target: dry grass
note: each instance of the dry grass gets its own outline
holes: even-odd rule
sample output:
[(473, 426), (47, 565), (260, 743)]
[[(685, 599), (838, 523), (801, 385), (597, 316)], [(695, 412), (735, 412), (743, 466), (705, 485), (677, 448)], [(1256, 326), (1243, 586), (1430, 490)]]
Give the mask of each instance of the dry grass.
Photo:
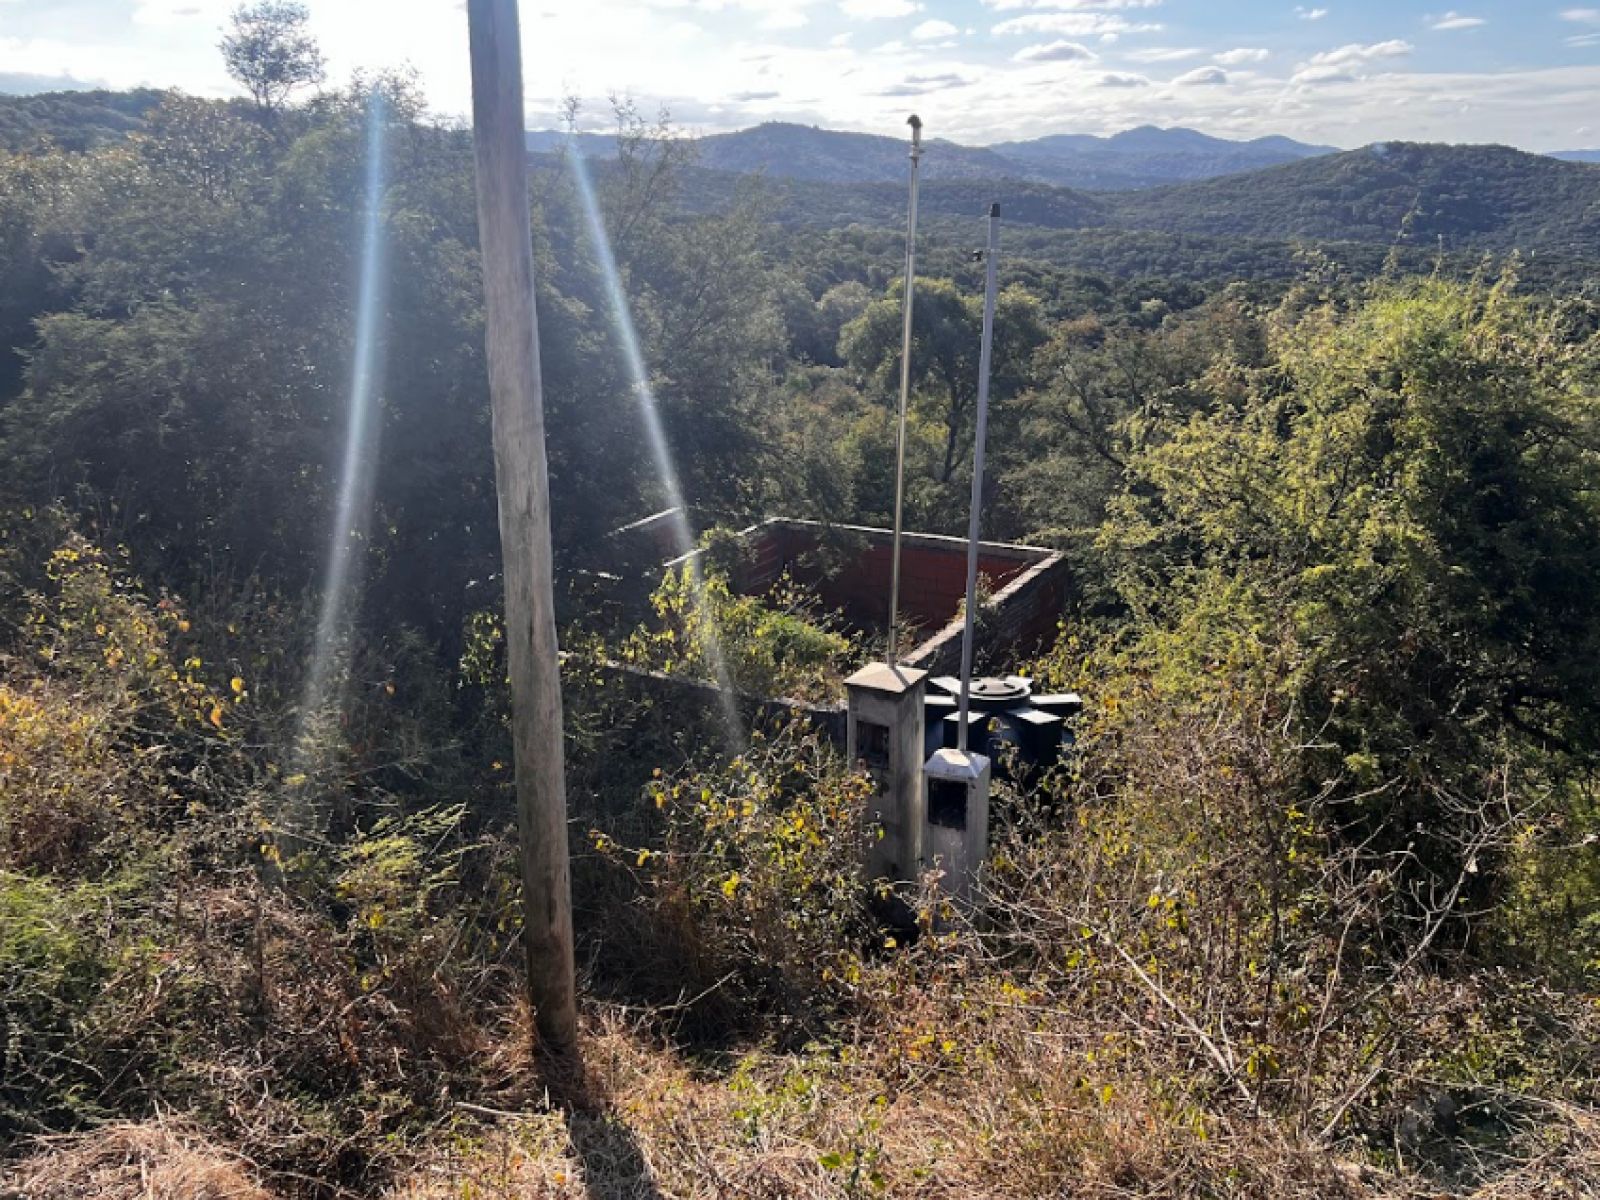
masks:
[[(1278, 1200), (1584, 1200), (1600, 1194), (1600, 1125), (1590, 1113), (1557, 1111), (1527, 1134), (1531, 1155), (1484, 1186), (1452, 1189), (1420, 1176), (1379, 1171), (1323, 1147), (1289, 1142), (1267, 1120), (1214, 1120), (1206, 1136), (1176, 1131), (1157, 1098), (1135, 1086), (1086, 1097), (1073, 1077), (1087, 1060), (1077, 1039), (1025, 1037), (1038, 1015), (996, 1029), (988, 1047), (1058, 1044), (1028, 1056), (1028, 1067), (1002, 1056), (964, 1068), (931, 1061), (895, 1064), (869, 1045), (854, 1053), (744, 1054), (726, 1071), (708, 1072), (615, 1009), (589, 1013), (585, 1033), (588, 1093), (576, 1107), (492, 1095), (502, 1105), (461, 1101), (451, 1125), (417, 1147), (415, 1167), (383, 1194), (386, 1200), (637, 1200), (740, 1197), (755, 1200), (830, 1200), (881, 1195), (946, 1200), (1019, 1200), (1036, 1197)], [(49, 1139), (0, 1182), (28, 1200), (273, 1200), (246, 1163), (180, 1123), (118, 1124), (74, 1137)]]
[[(1397, 923), (1385, 881), (1307, 823), (1286, 824), (1283, 724), (1238, 701), (1221, 712), (1139, 708), (1091, 746), (1105, 773), (1078, 782), (1068, 807), (1003, 796), (983, 905), (971, 927), (924, 904), (921, 937), (889, 939), (862, 916), (857, 787), (819, 745), (778, 734), (732, 762), (657, 777), (636, 743), (607, 757), (606, 771), (637, 770), (621, 820), (579, 856), (576, 881), (587, 998), (581, 1078), (541, 1078), (519, 989), (511, 845), (491, 831), (466, 829), (429, 795), (387, 794), (361, 774), (339, 793), (353, 826), (301, 864), (287, 867), (261, 844), (271, 787), (244, 742), (189, 712), (187, 691), (160, 713), (138, 708), (116, 674), (100, 693), (18, 660), (0, 663), (0, 919), (0, 1153), (19, 1156), (0, 1185), (29, 1200), (525, 1200), (916, 1197), (928, 1200), (1159, 1197), (1174, 1200), (1600, 1200), (1600, 1016), (1592, 991), (1425, 952), (1443, 923)], [(102, 791), (126, 803), (125, 820), (107, 825)], [(18, 1143), (15, 1137), (89, 1128), (90, 1132)], [(137, 708), (144, 726), (107, 724)]]
[(592, 1110), (463, 1104), (460, 1121), (387, 1200), (512, 1200), (518, 1198), (744, 1197), (798, 1200), (878, 1195), (983, 1200), (1062, 1196), (1102, 1199), (1136, 1196), (1353, 1200), (1407, 1195), (1392, 1178), (1361, 1170), (1327, 1150), (1285, 1144), (1268, 1122), (1212, 1122), (1207, 1133), (1176, 1129), (1158, 1098), (1128, 1077), (1111, 1086), (1083, 1087), (1085, 1048), (1080, 1039), (1036, 1032), (1037, 1015), (1001, 1016), (969, 1059), (910, 1034), (791, 1055), (750, 1050), (711, 1072), (615, 1010), (591, 1013), (584, 1038)]
[(241, 1159), (210, 1143), (190, 1128), (165, 1122), (113, 1124), (85, 1134), (43, 1140), (38, 1151), (4, 1177), (4, 1183), (28, 1200), (273, 1200), (273, 1196), (254, 1182)]

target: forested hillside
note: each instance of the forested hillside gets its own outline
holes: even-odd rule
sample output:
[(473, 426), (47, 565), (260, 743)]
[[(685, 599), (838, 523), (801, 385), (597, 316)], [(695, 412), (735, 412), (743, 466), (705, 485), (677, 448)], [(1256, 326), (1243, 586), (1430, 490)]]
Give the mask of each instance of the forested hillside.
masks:
[[(1388, 146), (1175, 189), (1113, 195), (973, 179), (929, 182), (913, 323), (904, 520), (912, 531), (965, 533), (975, 439), (983, 213), (997, 195), (1004, 213), (982, 535), (1061, 551), (1071, 583), (1053, 634), (992, 664), (1084, 700), (1065, 760), (1044, 772), (999, 763), (984, 863), (959, 901), (940, 875), (868, 882), (862, 865), (884, 834), (870, 778), (817, 723), (709, 700), (721, 680), (757, 697), (831, 701), (884, 641), (796, 578), (836, 570), (859, 526), (892, 522), (902, 312), (903, 188), (743, 178), (695, 164), (693, 146), (621, 101), (614, 154), (594, 164), (594, 212), (565, 153), (530, 156), (582, 1026), (576, 1056), (549, 1055), (526, 1000), (505, 627), (471, 137), (430, 120), (403, 73), (225, 103), (183, 95), (87, 101), (69, 125), (139, 108), (130, 137), (18, 138), (0, 160), (0, 1194), (35, 1200), (620, 1197), (1236, 1197), (1242, 1200), (1578, 1197), (1593, 1193), (1600, 1161), (1600, 312), (1590, 272), (1598, 170), (1492, 148)], [(678, 490), (702, 528), (701, 568), (625, 578), (608, 531), (663, 508)], [(818, 521), (822, 548), (771, 593), (739, 595), (734, 530), (774, 514)]]
[(1443, 242), (1447, 247), (1589, 256), (1600, 227), (1600, 170), (1589, 164), (1569, 163), (1508, 148), (1389, 143), (1276, 168), (1242, 179), (1207, 181), (1117, 197), (1120, 221), (1145, 228), (1241, 237), (1288, 237), (1323, 240)]
[(1190, 130), (1144, 126), (1103, 138), (1079, 135), (1054, 135), (1022, 142), (997, 143), (991, 149), (1012, 160), (1030, 165), (1043, 180), (1081, 188), (1121, 191), (1258, 170), (1266, 167), (1337, 152), (1333, 147), (1308, 145), (1285, 137), (1264, 137), (1241, 142), (1212, 137)]
[[(1311, 146), (1278, 136), (1237, 143), (1188, 130), (1140, 127), (1105, 138), (1087, 135), (1057, 135), (974, 148), (936, 137), (926, 142), (925, 173), (930, 180), (1009, 179), (1091, 190), (1124, 190), (1249, 171), (1335, 151), (1330, 147)], [(908, 150), (903, 139), (776, 122), (767, 122), (735, 132), (698, 137), (693, 147), (701, 165), (711, 169), (743, 173), (759, 172), (773, 178), (840, 183), (902, 183)], [(614, 155), (614, 142), (608, 134), (584, 133), (576, 135), (585, 152), (605, 159)], [(568, 135), (559, 131), (538, 131), (527, 134), (529, 150), (548, 153), (565, 143)]]
[(93, 91), (48, 93), (34, 96), (0, 96), (0, 148), (9, 151), (35, 151), (52, 145), (75, 151), (120, 140), (144, 127), (144, 116), (160, 101), (160, 93), (147, 88), (128, 92)]
[[(1395, 143), (1202, 182), (1112, 193), (1091, 193), (1008, 179), (929, 182), (922, 188), (922, 206), (932, 219), (968, 216), (989, 197), (997, 200), (1033, 256), (1120, 276), (1155, 273), (1219, 283), (1240, 276), (1281, 278), (1295, 272), (1299, 247), (1316, 246), (1363, 272), (1380, 266), (1391, 249), (1413, 266), (1440, 255), (1470, 274), (1486, 254), (1524, 254), (1538, 280), (1571, 285), (1588, 272), (1600, 240), (1600, 169), (1499, 147), (1426, 146)], [(903, 218), (904, 186), (779, 180), (770, 185), (778, 221), (828, 229), (850, 222), (892, 229)], [(698, 170), (688, 174), (683, 203), (693, 211), (711, 211), (748, 185), (742, 176)]]

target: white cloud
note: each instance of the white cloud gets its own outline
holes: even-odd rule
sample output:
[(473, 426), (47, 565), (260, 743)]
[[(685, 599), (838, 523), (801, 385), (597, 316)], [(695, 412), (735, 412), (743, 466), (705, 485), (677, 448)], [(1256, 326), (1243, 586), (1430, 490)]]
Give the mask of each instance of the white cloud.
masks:
[(133, 20), (139, 24), (167, 26), (185, 23), (202, 22), (211, 25), (220, 25), (236, 5), (228, 0), (137, 0), (133, 13)]
[[(759, 24), (762, 29), (783, 30), (800, 28), (810, 24), (805, 9), (822, 0), (636, 0), (646, 12), (669, 12), (687, 9), (710, 13), (729, 11), (744, 12), (761, 18)], [(648, 36), (648, 20), (640, 21), (638, 8), (628, 12), (617, 11), (629, 7), (623, 0), (545, 0), (536, 11), (524, 9), (524, 26), (539, 22), (562, 22), (583, 17), (594, 19), (600, 14), (614, 15), (619, 19), (629, 19)], [(322, 27), (319, 11), (313, 13), (312, 32), (319, 33)], [(374, 0), (342, 0), (354, 9), (358, 4), (370, 4)], [(180, 4), (185, 0), (156, 0), (156, 2)], [(458, 2), (454, 5), (458, 9), (465, 7)]]
[(1290, 82), (1297, 86), (1320, 86), (1352, 82), (1365, 77), (1364, 68), (1383, 61), (1408, 55), (1414, 48), (1410, 43), (1397, 39), (1371, 44), (1353, 43), (1314, 55), (1308, 60), (1299, 64)]
[(1270, 57), (1270, 51), (1260, 48), (1235, 48), (1214, 55), (1215, 61), (1225, 66), (1237, 66), (1249, 63), (1257, 63), (1265, 61)]
[(1179, 76), (1172, 81), (1176, 86), (1217, 86), (1226, 85), (1229, 80), (1227, 72), (1215, 65), (1196, 69)]
[(1037, 9), (1064, 11), (1148, 9), (1160, 6), (1164, 0), (981, 0), (985, 5), (998, 10)]
[[(1264, 64), (1231, 61), (1229, 42), (1207, 43), (1204, 55), (1145, 68), (1119, 51), (1111, 62), (1007, 62), (1017, 47), (1068, 39), (1111, 59), (1097, 38), (1126, 32), (1128, 49), (1150, 43), (1135, 37), (1177, 7), (1058, 0), (992, 0), (969, 11), (995, 13), (976, 36), (948, 49), (908, 31), (944, 13), (934, 7), (902, 22), (847, 24), (835, 11), (839, 0), (539, 0), (523, 5), (528, 103), (532, 125), (553, 125), (563, 91), (586, 97), (585, 116), (604, 126), (607, 91), (629, 92), (648, 109), (664, 103), (691, 132), (711, 132), (774, 119), (902, 135), (908, 96), (960, 92), (960, 104), (941, 104), (937, 135), (968, 143), (1039, 136), (1063, 128), (1063, 87), (1050, 77), (1073, 73), (1071, 127), (1105, 134), (1140, 124), (1189, 125), (1236, 139), (1275, 133), (1344, 146), (1391, 140), (1505, 142), (1545, 150), (1592, 140), (1570, 132), (1594, 121), (1594, 97), (1600, 94), (1600, 62), (1552, 37), (1545, 52), (1570, 53), (1569, 65), (1522, 70), (1512, 60), (1463, 70), (1444, 58), (1423, 71), (1391, 53), (1350, 54), (1328, 35), (1318, 61), (1277, 48)], [(52, 7), (48, 1), (0, 2), (0, 71), (119, 85), (179, 86), (205, 96), (233, 91), (215, 54), (218, 31), (236, 0), (115, 0), (122, 19), (97, 28), (30, 28), (19, 15)], [(335, 83), (354, 69), (410, 61), (419, 68), (436, 112), (457, 118), (470, 110), (460, 0), (412, 0), (405, 21), (394, 20), (395, 0), (307, 0)], [(1558, 0), (1547, 7), (1526, 6), (1574, 38), (1600, 38), (1600, 0)], [(1177, 86), (1170, 76), (1211, 62), (1226, 69), (1227, 86)], [(1389, 6), (1420, 32), (1449, 13), (1432, 3)], [(1002, 54), (987, 42), (988, 24), (1010, 18), (1023, 22)], [(1498, 36), (1513, 5), (1459, 0), (1486, 15)], [(811, 17), (806, 37), (763, 34), (760, 26)], [(1277, 16), (1298, 28), (1293, 0), (1281, 0)], [(705, 28), (696, 35), (680, 24), (688, 16)], [(880, 48), (891, 30), (901, 42)], [(1330, 7), (1337, 0), (1299, 0)]]
[(959, 31), (955, 25), (946, 21), (935, 19), (925, 21), (913, 28), (910, 35), (913, 40), (924, 41), (936, 40), (957, 35)]
[(1092, 13), (1036, 13), (1025, 16), (1011, 18), (995, 25), (990, 32), (999, 35), (1029, 33), (1052, 33), (1073, 37), (1117, 35), (1127, 33), (1157, 32), (1163, 28), (1159, 23), (1132, 23), (1123, 18)]
[(1337, 66), (1310, 66), (1301, 68), (1292, 76), (1291, 83), (1301, 86), (1319, 86), (1340, 83), (1352, 83), (1357, 82), (1356, 76), (1344, 68)]
[(1470, 29), (1480, 27), (1488, 23), (1485, 18), (1465, 16), (1451, 10), (1440, 17), (1431, 20), (1430, 27), (1436, 31), (1450, 31)]
[(1096, 55), (1081, 44), (1063, 40), (1033, 45), (1020, 50), (1013, 57), (1016, 62), (1046, 62), (1089, 61), (1095, 59)]
[(1204, 52), (1196, 48), (1182, 48), (1154, 47), (1130, 52), (1127, 56), (1130, 60), (1142, 63), (1180, 62), (1200, 56)]
[(1308, 9), (1297, 5), (1295, 12), (1302, 20), (1311, 21), (1320, 21), (1329, 15), (1329, 9), (1320, 7)]
[(1307, 62), (1312, 66), (1349, 66), (1409, 55), (1415, 47), (1400, 38), (1377, 43), (1367, 44), (1353, 43), (1314, 55)]
[(951, 89), (969, 86), (973, 81), (960, 73), (947, 72), (933, 75), (910, 75), (900, 82), (876, 92), (878, 96), (889, 98), (914, 97)]
[(839, 8), (847, 17), (857, 20), (869, 20), (886, 19), (906, 16), (920, 10), (923, 6), (914, 0), (841, 0)]

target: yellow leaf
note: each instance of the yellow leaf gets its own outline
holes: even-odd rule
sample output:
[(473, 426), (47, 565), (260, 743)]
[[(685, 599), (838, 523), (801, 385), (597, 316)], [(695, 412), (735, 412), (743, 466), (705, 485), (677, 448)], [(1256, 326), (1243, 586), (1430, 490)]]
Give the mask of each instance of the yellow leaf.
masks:
[(721, 885), (721, 889), (725, 897), (732, 899), (740, 883), (740, 877), (738, 873), (734, 871)]
[(235, 695), (243, 695), (245, 688), (244, 680), (238, 676), (234, 676), (230, 682), (231, 689)]
[(639, 851), (636, 862), (636, 866), (643, 867), (651, 856), (651, 852), (647, 849)]
[(180, 619), (177, 623), (178, 631), (185, 633), (189, 632), (191, 626), (189, 621), (186, 619)]
[(222, 724), (223, 710), (220, 704), (213, 702), (209, 717), (210, 722), (218, 729), (222, 729)]

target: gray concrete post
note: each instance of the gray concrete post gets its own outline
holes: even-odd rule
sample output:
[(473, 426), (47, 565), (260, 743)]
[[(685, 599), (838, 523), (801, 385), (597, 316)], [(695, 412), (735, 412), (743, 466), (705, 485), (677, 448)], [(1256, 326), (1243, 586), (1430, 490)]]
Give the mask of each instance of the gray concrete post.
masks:
[(987, 852), (991, 761), (983, 755), (945, 748), (935, 751), (924, 767), (927, 796), (924, 849), (931, 868), (941, 871), (940, 888), (958, 903), (971, 900)]
[(848, 678), (847, 752), (850, 763), (864, 767), (877, 786), (869, 816), (882, 823), (884, 834), (869, 852), (867, 868), (870, 877), (914, 881), (925, 862), (923, 842), (925, 824), (923, 779), (925, 670), (874, 662)]

